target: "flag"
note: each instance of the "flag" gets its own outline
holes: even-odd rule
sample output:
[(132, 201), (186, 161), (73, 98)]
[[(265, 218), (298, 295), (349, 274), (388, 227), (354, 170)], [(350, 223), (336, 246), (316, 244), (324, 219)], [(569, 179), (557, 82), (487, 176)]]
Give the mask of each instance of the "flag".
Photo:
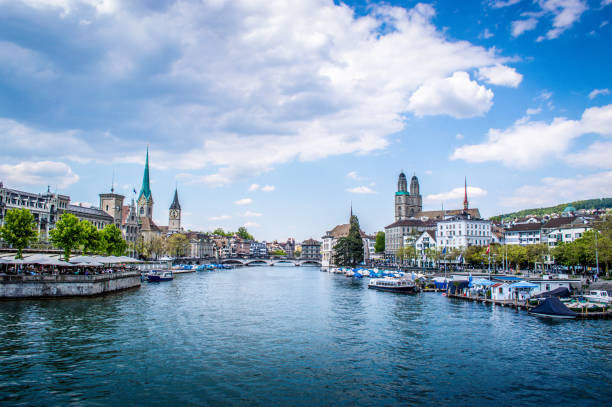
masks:
[(446, 247), (444, 247), (442, 251), (442, 254), (446, 254)]
[(133, 192), (135, 195), (137, 193), (134, 187)]
[(491, 253), (490, 252), (490, 244), (487, 248), (486, 253), (487, 254)]

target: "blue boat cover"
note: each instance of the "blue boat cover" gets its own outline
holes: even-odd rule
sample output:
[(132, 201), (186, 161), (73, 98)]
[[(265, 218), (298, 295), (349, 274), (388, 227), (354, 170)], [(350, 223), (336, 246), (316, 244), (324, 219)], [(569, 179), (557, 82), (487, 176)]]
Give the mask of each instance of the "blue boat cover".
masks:
[(557, 297), (551, 297), (545, 299), (541, 304), (529, 311), (530, 313), (534, 313), (555, 316), (576, 316), (576, 313), (567, 308)]

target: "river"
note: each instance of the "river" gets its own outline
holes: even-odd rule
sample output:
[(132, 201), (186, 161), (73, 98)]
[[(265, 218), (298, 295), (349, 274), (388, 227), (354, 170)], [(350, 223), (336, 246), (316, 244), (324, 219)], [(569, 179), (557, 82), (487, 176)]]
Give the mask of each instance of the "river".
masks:
[(7, 301), (0, 304), (0, 403), (7, 405), (228, 405), (297, 406), (449, 404), (460, 405), (606, 405), (612, 396), (612, 322), (607, 320), (547, 321), (507, 308), (449, 299), (437, 293), (405, 295), (368, 290), (366, 282), (322, 272), (317, 268), (277, 266), (182, 274), (169, 283), (143, 283), (142, 288), (90, 299)]

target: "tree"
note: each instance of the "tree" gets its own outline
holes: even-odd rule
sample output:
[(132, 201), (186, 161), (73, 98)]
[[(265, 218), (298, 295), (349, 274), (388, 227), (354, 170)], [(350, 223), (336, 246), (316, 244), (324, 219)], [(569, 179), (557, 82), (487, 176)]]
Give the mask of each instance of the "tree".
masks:
[(141, 258), (147, 259), (149, 258), (151, 254), (149, 242), (145, 241), (143, 237), (141, 236), (140, 235), (134, 244), (134, 249), (138, 254)]
[(11, 209), (6, 212), (4, 226), (0, 228), (0, 237), (14, 248), (17, 249), (16, 259), (23, 259), (22, 253), (23, 249), (35, 242), (38, 235), (34, 229), (36, 225), (34, 218), (30, 211), (26, 209)]
[(102, 247), (102, 239), (100, 231), (92, 224), (89, 221), (85, 220), (80, 222), (83, 230), (83, 237), (82, 241), (83, 249), (82, 248), (83, 253), (97, 253), (101, 251)]
[(348, 236), (339, 238), (337, 243), (334, 247), (334, 256), (333, 260), (335, 265), (342, 266), (354, 267), (362, 262), (364, 257), (363, 248), (363, 241), (361, 235), (358, 218), (354, 215), (352, 215), (350, 221), (350, 226)]
[(516, 245), (507, 245), (507, 254), (508, 262), (515, 265), (517, 270), (520, 269), (520, 266), (526, 264), (527, 260), (527, 250), (524, 246)]
[(167, 240), (166, 244), (168, 252), (171, 256), (178, 257), (184, 257), (186, 254), (190, 244), (188, 239), (185, 235), (176, 233), (170, 236)]
[(64, 213), (56, 224), (56, 228), (50, 231), (51, 241), (53, 245), (64, 250), (64, 260), (69, 261), (72, 251), (77, 249), (82, 243), (84, 239), (83, 225), (81, 223), (75, 215), (68, 213)]
[(376, 239), (374, 247), (376, 253), (383, 253), (385, 250), (385, 232), (379, 231), (376, 235)]
[(114, 224), (110, 224), (105, 226), (101, 233), (101, 237), (102, 245), (104, 252), (108, 255), (122, 256), (125, 252), (127, 248), (127, 244), (123, 237), (121, 232), (118, 227)]
[(302, 252), (301, 250), (297, 250), (294, 252), (294, 256), (297, 258), (301, 257)]
[(401, 247), (397, 250), (396, 255), (396, 257), (402, 265), (406, 260), (415, 260), (417, 257), (417, 252), (415, 247), (411, 245)]
[(229, 237), (233, 236), (233, 233), (229, 232), (225, 232), (222, 228), (218, 228), (214, 230), (212, 234), (224, 237)]
[(281, 249), (276, 249), (278, 250), (273, 250), (269, 252), (269, 255), (272, 256), (285, 256), (286, 254), (286, 252), (285, 251)]
[(152, 239), (147, 242), (149, 252), (157, 258), (165, 253), (167, 248), (166, 241), (167, 240), (160, 236), (154, 236)]
[(254, 240), (254, 239), (253, 235), (249, 234), (246, 227), (242, 226), (240, 227), (239, 227), (237, 232), (236, 234), (241, 238), (245, 240)]
[(545, 257), (548, 253), (548, 246), (543, 243), (532, 245), (527, 246), (527, 259), (528, 263), (534, 263), (534, 269), (536, 268), (536, 264), (539, 263), (543, 264)]

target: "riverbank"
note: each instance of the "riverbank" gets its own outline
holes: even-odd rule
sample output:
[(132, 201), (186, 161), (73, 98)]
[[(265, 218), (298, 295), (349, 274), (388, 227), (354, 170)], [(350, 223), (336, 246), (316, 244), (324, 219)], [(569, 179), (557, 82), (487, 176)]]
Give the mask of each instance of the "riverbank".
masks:
[(65, 297), (82, 297), (95, 296), (128, 289), (141, 287), (140, 272), (136, 271), (119, 272), (89, 275), (60, 274), (16, 275), (0, 275), (0, 299), (58, 298)]

